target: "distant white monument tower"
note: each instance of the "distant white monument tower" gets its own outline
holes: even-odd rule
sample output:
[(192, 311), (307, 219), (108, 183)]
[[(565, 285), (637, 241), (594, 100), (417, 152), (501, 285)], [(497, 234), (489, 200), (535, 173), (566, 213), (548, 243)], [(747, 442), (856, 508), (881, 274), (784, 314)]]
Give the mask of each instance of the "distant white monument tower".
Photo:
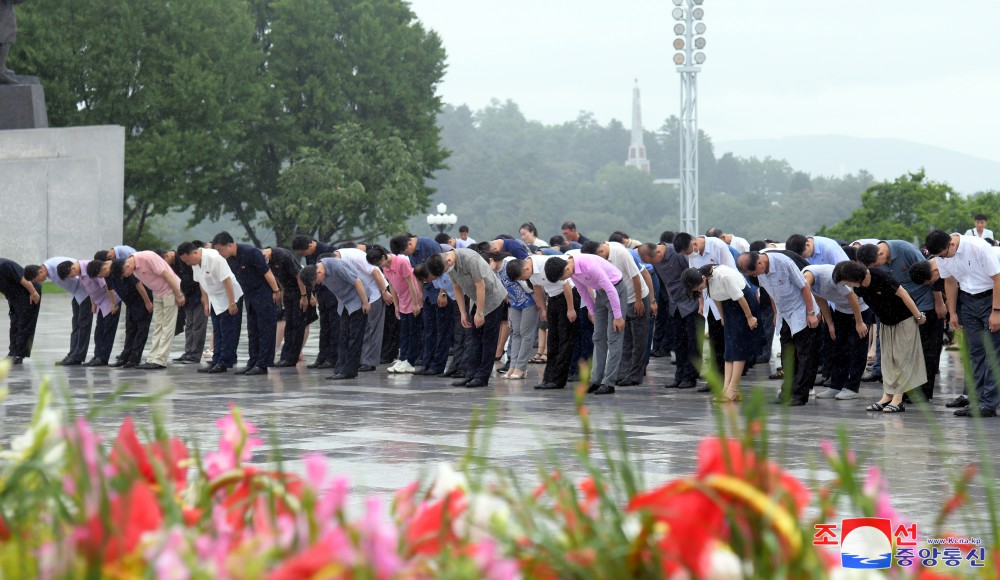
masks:
[(640, 92), (636, 78), (636, 85), (633, 90), (633, 107), (632, 118), (631, 139), (626, 166), (637, 168), (647, 174), (650, 172), (650, 165), (646, 155), (646, 151), (643, 140), (643, 130), (641, 118)]

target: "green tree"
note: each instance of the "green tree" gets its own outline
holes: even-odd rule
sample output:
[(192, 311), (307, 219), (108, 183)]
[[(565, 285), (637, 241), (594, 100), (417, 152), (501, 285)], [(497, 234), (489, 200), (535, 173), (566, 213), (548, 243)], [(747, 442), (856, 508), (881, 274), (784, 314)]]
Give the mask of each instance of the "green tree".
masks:
[[(422, 181), (442, 166), (448, 152), (441, 147), (436, 117), (442, 105), (435, 91), (444, 74), (445, 53), (438, 35), (422, 27), (407, 3), (401, 0), (250, 0), (256, 23), (256, 43), (266, 65), (257, 69), (258, 83), (266, 89), (263, 121), (251, 128), (245, 155), (241, 160), (242, 174), (223, 191), (198, 198), (194, 214), (197, 219), (231, 213), (239, 219), (251, 240), (256, 240), (257, 218), (275, 228), (278, 244), (286, 243), (295, 232), (287, 223), (285, 194), (279, 192), (278, 181), (282, 171), (304, 147), (329, 152), (340, 148), (340, 126), (354, 122), (382, 144), (398, 138), (419, 163), (407, 165), (420, 168), (416, 211), (422, 210), (431, 191)], [(343, 219), (345, 225), (370, 221), (364, 214)], [(339, 168), (350, 176), (353, 169)]]
[(260, 88), (254, 75), (260, 64), (260, 53), (253, 48), (253, 24), (246, 0), (214, 0), (208, 3), (191, 0), (74, 0), (70, 6), (56, 0), (37, 0), (18, 15), (23, 32), (33, 40), (24, 47), (25, 68), (40, 76), (45, 84), (51, 126), (120, 125), (126, 128), (125, 183), (125, 240), (134, 242), (142, 237), (149, 218), (186, 207), (193, 191), (213, 196), (234, 174), (247, 127), (258, 120)]
[(861, 196), (861, 205), (845, 220), (829, 228), (821, 228), (820, 234), (842, 239), (849, 240), (875, 235), (886, 239), (921, 240), (931, 229), (957, 230), (969, 221), (967, 202), (948, 185), (927, 180), (924, 170), (898, 177), (891, 182), (883, 181), (870, 186)]
[(399, 136), (377, 137), (373, 131), (349, 122), (337, 128), (331, 136), (330, 148), (326, 150), (303, 148), (290, 166), (283, 170), (278, 181), (279, 193), (269, 200), (269, 225), (282, 238), (287, 239), (297, 231), (311, 234), (319, 239), (340, 241), (370, 239), (394, 234), (404, 230), (406, 219), (428, 204), (422, 178), (423, 166), (418, 155)]

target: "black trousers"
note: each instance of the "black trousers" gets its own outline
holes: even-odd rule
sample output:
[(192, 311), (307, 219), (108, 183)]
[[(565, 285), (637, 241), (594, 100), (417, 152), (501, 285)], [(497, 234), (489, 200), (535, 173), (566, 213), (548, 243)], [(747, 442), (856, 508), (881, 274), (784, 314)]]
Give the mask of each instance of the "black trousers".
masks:
[[(466, 329), (461, 323), (461, 315), (456, 302), (456, 306), (452, 314), (452, 332), (453, 336), (452, 341), (452, 360), (449, 368), (460, 369), (467, 369), (468, 365), (468, 359), (471, 349), (471, 333), (470, 329)], [(466, 312), (469, 312), (471, 307), (468, 297), (464, 297), (464, 303), (466, 308)]]
[(37, 320), (40, 309), (40, 303), (31, 305), (30, 296), (26, 293), (7, 297), (9, 308), (9, 318), (10, 324), (9, 333), (10, 343), (8, 357), (30, 357)]
[(73, 315), (70, 352), (65, 359), (77, 362), (84, 362), (90, 345), (90, 335), (93, 323), (93, 314), (91, 311), (91, 301), (88, 296), (83, 302), (78, 304), (74, 298), (72, 301), (72, 311)]
[(324, 286), (320, 285), (316, 293), (318, 303), (319, 325), (320, 329), (319, 336), (319, 351), (315, 363), (329, 363), (336, 366), (338, 359), (340, 332), (339, 328), (340, 318), (338, 311), (338, 303), (335, 295)]
[(252, 292), (243, 296), (244, 306), (247, 316), (248, 344), (249, 357), (247, 367), (270, 368), (274, 363), (277, 316), (276, 308), (270, 288), (265, 283)]
[(579, 372), (579, 366), (581, 362), (589, 361), (593, 355), (594, 346), (593, 342), (594, 324), (590, 321), (589, 312), (581, 303), (577, 309), (577, 318), (576, 337), (574, 343), (573, 350), (571, 354), (570, 371), (570, 376), (578, 376)]
[[(548, 323), (547, 348), (547, 362), (543, 375), (543, 382), (565, 386), (568, 380), (572, 354), (576, 339), (578, 318), (571, 323), (567, 315), (567, 301), (564, 293), (548, 297), (546, 314)], [(571, 306), (575, 314), (580, 308), (580, 295), (574, 287), (572, 296), (574, 302)]]
[(349, 313), (345, 310), (340, 316), (339, 328), (340, 332), (340, 338), (338, 346), (338, 364), (335, 370), (336, 374), (351, 376), (357, 375), (360, 366), (364, 335), (367, 323), (367, 314), (359, 307), (354, 313)]
[(636, 316), (634, 304), (628, 306), (628, 310), (623, 338), (623, 353), (619, 376), (621, 381), (641, 382), (645, 373), (646, 363), (647, 363), (649, 322), (651, 314), (651, 308), (650, 295), (645, 298), (637, 297), (637, 300), (642, 300), (644, 307), (643, 316)]
[(384, 324), (382, 350), (380, 358), (380, 363), (392, 362), (397, 360), (400, 347), (400, 320), (396, 318), (396, 308), (395, 304), (385, 304), (386, 309), (384, 319)]
[(99, 311), (97, 314), (97, 322), (94, 332), (94, 340), (95, 344), (94, 357), (105, 363), (109, 362), (113, 348), (121, 312), (120, 308), (115, 311), (105, 316)]
[(429, 311), (424, 311), (426, 318), (433, 318), (435, 330), (435, 342), (433, 350), (433, 354), (427, 368), (441, 374), (446, 368), (453, 341), (454, 323), (454, 314), (458, 309), (455, 301), (449, 298), (444, 308), (439, 307), (436, 302), (431, 306)]
[(702, 318), (696, 310), (683, 317), (678, 309), (672, 316), (674, 335), (674, 345), (676, 358), (675, 381), (679, 383), (689, 380), (696, 380), (698, 376), (698, 370), (701, 366), (701, 351), (699, 347), (703, 333)]
[(283, 346), (281, 351), (280, 360), (286, 361), (296, 364), (302, 351), (306, 326), (306, 312), (302, 311), (300, 307), (301, 295), (296, 287), (293, 292), (285, 289), (283, 300), (283, 305), (285, 326)]
[[(116, 358), (139, 365), (142, 360), (142, 354), (146, 344), (152, 319), (152, 313), (147, 311), (143, 304), (138, 307), (129, 305), (126, 312), (125, 331), (125, 340), (121, 354)], [(141, 315), (136, 314), (141, 311)]]
[(720, 378), (724, 376), (724, 365), (725, 341), (724, 326), (710, 310), (708, 316), (708, 330), (709, 340), (714, 361), (714, 365), (717, 373)]
[(474, 312), (469, 312), (469, 322), (474, 324), (470, 330), (470, 351), (467, 358), (467, 369), (466, 378), (482, 380), (488, 382), (492, 374), (499, 333), (500, 324), (503, 311), (502, 307), (498, 307), (485, 316), (483, 327), (475, 328), (474, 321)]
[[(857, 334), (853, 312), (846, 312), (834, 311), (832, 314), (836, 338), (833, 342), (831, 359), (829, 367), (831, 371), (832, 388), (840, 390), (845, 388), (854, 392), (859, 392), (861, 378), (864, 372), (867, 361), (868, 342), (867, 338), (862, 338)], [(862, 318), (868, 327), (872, 325), (874, 318), (872, 309), (862, 312)]]
[(243, 313), (243, 297), (237, 303), (237, 314), (229, 314), (227, 309), (218, 314), (213, 307), (210, 311), (213, 330), (213, 341), (214, 345), (213, 356), (210, 363), (211, 366), (219, 365), (225, 368), (233, 368), (237, 362), (237, 348), (241, 332)]
[(934, 309), (933, 308), (923, 312), (927, 321), (922, 325), (918, 326), (923, 353), (927, 382), (920, 387), (925, 400), (932, 400), (940, 363), (940, 358), (943, 346), (944, 329)]
[(664, 284), (661, 284), (657, 293), (658, 312), (655, 318), (652, 348), (654, 352), (663, 353), (668, 353), (675, 350), (674, 341), (674, 326), (672, 318), (669, 311), (669, 294)]
[(780, 334), (780, 338), (782, 345), (783, 367), (785, 375), (789, 375), (789, 369), (794, 369), (790, 395), (783, 386), (780, 396), (783, 400), (790, 396), (790, 400), (807, 401), (817, 373), (818, 365), (818, 353), (820, 337), (820, 329), (807, 326), (792, 336), (789, 327), (783, 320)]

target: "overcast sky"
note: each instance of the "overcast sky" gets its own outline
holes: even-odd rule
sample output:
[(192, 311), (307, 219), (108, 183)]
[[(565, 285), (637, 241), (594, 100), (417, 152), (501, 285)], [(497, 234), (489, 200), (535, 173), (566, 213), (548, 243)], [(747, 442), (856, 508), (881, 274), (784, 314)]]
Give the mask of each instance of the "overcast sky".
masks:
[[(1000, 162), (1000, 0), (704, 0), (707, 60), (699, 76), (699, 126), (716, 141), (828, 134), (911, 140)], [(411, 7), (424, 24), (440, 33), (448, 54), (448, 70), (439, 90), (445, 102), (481, 109), (493, 98), (516, 101), (527, 118), (553, 124), (574, 120), (580, 111), (591, 111), (602, 124), (614, 118), (630, 123), (633, 79), (638, 78), (642, 92), (644, 125), (654, 130), (679, 109), (679, 78), (671, 61), (674, 36), (671, 0), (411, 0)]]

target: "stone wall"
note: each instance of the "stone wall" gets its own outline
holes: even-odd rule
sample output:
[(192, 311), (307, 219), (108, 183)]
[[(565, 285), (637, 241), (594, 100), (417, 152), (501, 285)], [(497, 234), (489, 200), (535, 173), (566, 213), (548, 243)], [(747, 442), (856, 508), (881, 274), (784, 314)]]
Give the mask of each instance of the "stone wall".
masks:
[(59, 255), (83, 259), (90, 259), (95, 251), (121, 243), (123, 234), (124, 168), (125, 140), (124, 128), (119, 125), (49, 129), (10, 130), (0, 131), (0, 257), (12, 259), (22, 264), (37, 263), (49, 257)]

